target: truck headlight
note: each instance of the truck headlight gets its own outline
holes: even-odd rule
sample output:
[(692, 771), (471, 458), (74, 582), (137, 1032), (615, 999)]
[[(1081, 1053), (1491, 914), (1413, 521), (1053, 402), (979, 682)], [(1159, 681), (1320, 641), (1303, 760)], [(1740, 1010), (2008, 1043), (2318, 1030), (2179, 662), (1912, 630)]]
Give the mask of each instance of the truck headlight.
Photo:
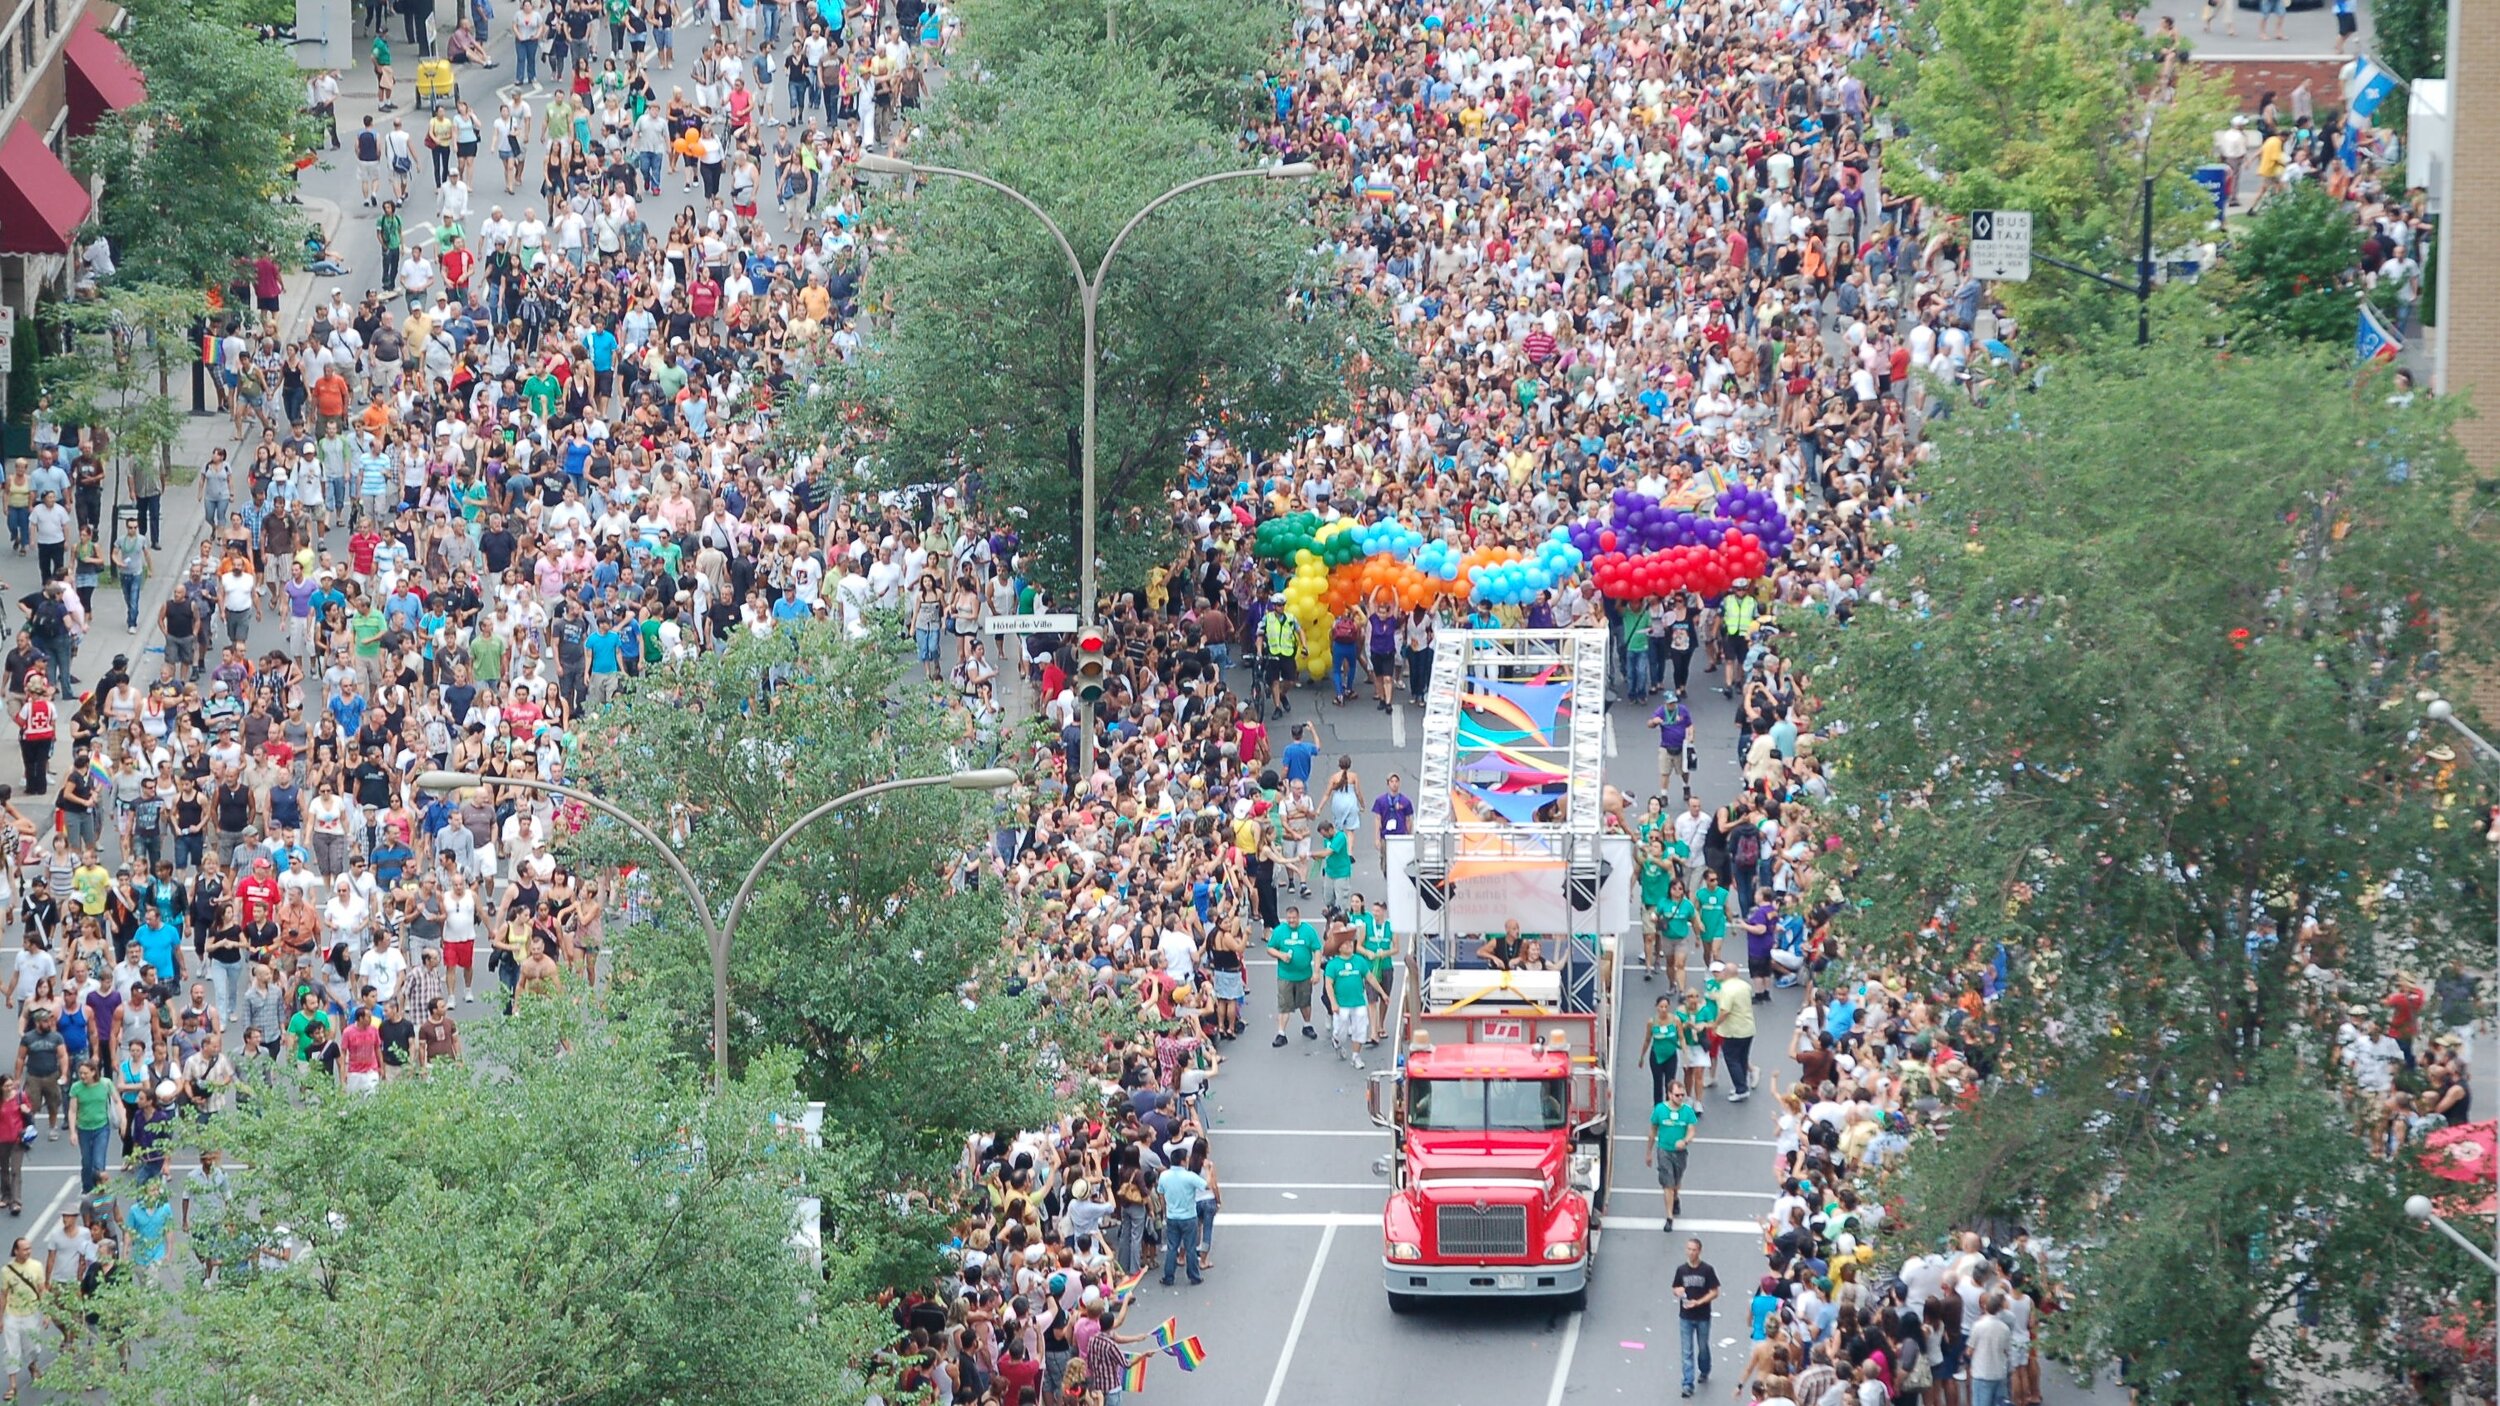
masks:
[(1582, 1251), (1582, 1242), (1575, 1240), (1548, 1245), (1544, 1252), (1544, 1259), (1551, 1261), (1565, 1261), (1580, 1258)]
[(1420, 1246), (1412, 1242), (1390, 1242), (1388, 1246), (1388, 1257), (1395, 1261), (1416, 1261), (1421, 1259)]

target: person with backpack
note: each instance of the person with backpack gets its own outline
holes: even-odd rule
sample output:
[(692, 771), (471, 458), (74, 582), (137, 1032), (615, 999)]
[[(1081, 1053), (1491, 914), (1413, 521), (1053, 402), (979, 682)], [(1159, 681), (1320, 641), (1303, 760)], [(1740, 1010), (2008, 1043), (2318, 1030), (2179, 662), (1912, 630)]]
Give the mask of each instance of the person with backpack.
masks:
[(1336, 615), (1331, 627), (1331, 683), (1336, 705), (1342, 707), (1352, 694), (1364, 636), (1363, 620), (1359, 612), (1350, 608)]

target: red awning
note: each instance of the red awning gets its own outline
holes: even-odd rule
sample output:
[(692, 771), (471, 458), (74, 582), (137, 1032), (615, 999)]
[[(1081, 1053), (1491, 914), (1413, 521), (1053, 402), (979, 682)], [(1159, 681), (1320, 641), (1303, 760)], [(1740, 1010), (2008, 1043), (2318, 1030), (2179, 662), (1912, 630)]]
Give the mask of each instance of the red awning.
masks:
[(93, 203), (87, 188), (61, 163), (31, 125), (21, 119), (12, 125), (0, 147), (0, 254), (68, 254), (73, 250), (72, 235), (88, 218)]
[(92, 17), (83, 18), (64, 47), (70, 134), (80, 137), (93, 130), (105, 113), (127, 109), (145, 97), (144, 79), (118, 44), (101, 30)]

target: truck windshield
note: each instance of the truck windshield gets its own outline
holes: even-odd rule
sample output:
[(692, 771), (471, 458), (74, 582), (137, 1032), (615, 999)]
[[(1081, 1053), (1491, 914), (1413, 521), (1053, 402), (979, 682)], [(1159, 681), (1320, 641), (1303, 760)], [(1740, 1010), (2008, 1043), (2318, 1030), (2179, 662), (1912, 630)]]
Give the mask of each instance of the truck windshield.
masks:
[(1563, 1080), (1493, 1080), (1461, 1079), (1409, 1080), (1407, 1097), (1409, 1126), (1423, 1130), (1480, 1131), (1554, 1131), (1566, 1127), (1567, 1101)]

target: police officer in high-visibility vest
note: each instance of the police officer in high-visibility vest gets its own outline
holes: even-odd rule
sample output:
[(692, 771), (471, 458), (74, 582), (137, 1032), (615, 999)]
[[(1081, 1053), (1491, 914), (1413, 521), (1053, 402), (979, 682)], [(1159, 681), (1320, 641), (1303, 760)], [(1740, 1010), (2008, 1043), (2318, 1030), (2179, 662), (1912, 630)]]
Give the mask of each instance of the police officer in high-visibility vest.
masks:
[(1262, 668), (1266, 673), (1274, 712), (1280, 716), (1287, 711), (1287, 693), (1303, 642), (1301, 625), (1284, 609), (1286, 597), (1280, 593), (1271, 596), (1260, 629), (1260, 649)]
[(1760, 604), (1751, 593), (1731, 590), (1723, 602), (1721, 612), (1725, 638), (1722, 647), (1723, 685), (1720, 690), (1723, 697), (1731, 697), (1747, 652), (1747, 644), (1760, 610)]

